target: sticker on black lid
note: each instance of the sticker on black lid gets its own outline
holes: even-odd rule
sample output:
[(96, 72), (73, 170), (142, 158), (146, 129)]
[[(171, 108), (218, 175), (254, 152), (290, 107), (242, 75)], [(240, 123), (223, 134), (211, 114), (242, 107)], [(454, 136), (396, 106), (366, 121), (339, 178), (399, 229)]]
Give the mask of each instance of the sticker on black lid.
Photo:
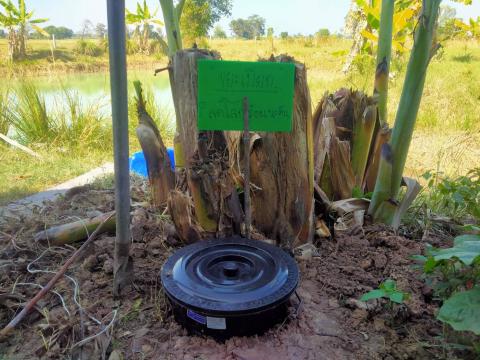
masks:
[(204, 325), (207, 324), (207, 318), (204, 316), (193, 311), (194, 310), (187, 309), (187, 316), (193, 320), (199, 323)]
[(226, 328), (226, 319), (224, 318), (220, 318), (206, 316), (207, 324), (207, 328), (221, 330), (225, 330)]

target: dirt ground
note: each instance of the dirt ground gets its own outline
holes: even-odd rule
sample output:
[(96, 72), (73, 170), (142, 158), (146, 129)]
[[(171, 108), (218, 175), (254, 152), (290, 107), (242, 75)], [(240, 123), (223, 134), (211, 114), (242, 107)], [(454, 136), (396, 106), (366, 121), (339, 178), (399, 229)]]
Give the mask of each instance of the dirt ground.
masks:
[[(338, 235), (333, 239), (317, 240), (314, 256), (308, 260), (299, 260), (301, 279), (298, 293), (302, 301), (297, 317), (292, 309), (298, 304), (292, 300), (291, 318), (261, 336), (246, 338), (233, 338), (222, 344), (208, 338), (190, 337), (173, 319), (159, 281), (160, 268), (172, 251), (181, 246), (167, 217), (144, 208), (138, 203), (145, 201), (144, 184), (136, 184), (133, 191), (132, 244), (131, 252), (134, 263), (134, 278), (132, 284), (123, 290), (121, 299), (115, 301), (112, 296), (114, 235), (103, 234), (88, 248), (81, 261), (75, 263), (55, 288), (56, 292), (48, 294), (8, 340), (0, 344), (0, 359), (167, 359), (229, 359), (233, 360), (334, 359), (417, 359), (464, 358), (460, 352), (454, 353), (444, 343), (445, 329), (433, 318), (439, 304), (432, 298), (432, 291), (424, 283), (409, 256), (422, 253), (426, 241), (396, 235), (381, 225), (368, 226), (354, 234)], [(0, 327), (4, 327), (22, 307), (53, 276), (48, 271), (55, 271), (75, 250), (74, 246), (51, 247), (33, 242), (33, 234), (49, 226), (112, 210), (114, 204), (113, 191), (84, 187), (38, 209), (33, 217), (25, 218), (11, 218), (0, 230)], [(363, 303), (358, 300), (362, 294), (376, 287), (387, 278), (396, 280), (398, 287), (412, 296), (405, 304), (393, 306), (382, 300)]]

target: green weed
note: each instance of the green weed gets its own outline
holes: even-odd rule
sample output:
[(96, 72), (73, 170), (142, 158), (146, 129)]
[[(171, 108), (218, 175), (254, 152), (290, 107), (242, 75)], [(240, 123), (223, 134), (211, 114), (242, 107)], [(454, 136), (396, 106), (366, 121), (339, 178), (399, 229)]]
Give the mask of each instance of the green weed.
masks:
[(15, 105), (10, 108), (6, 113), (8, 123), (14, 127), (15, 131), (15, 136), (22, 144), (44, 143), (53, 141), (56, 135), (55, 126), (55, 121), (49, 116), (44, 97), (33, 84), (24, 81), (15, 92)]
[(402, 304), (403, 302), (409, 298), (409, 294), (401, 291), (398, 289), (395, 281), (391, 279), (387, 279), (382, 283), (380, 284), (378, 289), (372, 290), (361, 296), (360, 300), (365, 302), (369, 300), (375, 299), (384, 298), (388, 300), (392, 303)]
[(95, 57), (99, 56), (103, 54), (103, 50), (102, 46), (97, 45), (96, 43), (90, 40), (87, 40), (82, 39), (78, 40), (73, 50), (74, 53), (87, 56)]
[[(470, 331), (480, 336), (480, 289), (478, 285), (480, 281), (480, 235), (471, 234), (457, 236), (454, 240), (453, 247), (440, 249), (428, 247), (426, 251), (426, 256), (414, 256), (413, 259), (421, 263), (427, 284), (433, 288), (434, 295), (444, 302), (437, 316), (439, 320), (448, 324), (458, 331)], [(469, 229), (478, 232), (480, 228), (471, 225)]]
[(128, 311), (120, 318), (120, 322), (121, 324), (125, 324), (137, 318), (141, 310), (142, 301), (144, 301), (140, 298), (135, 300)]
[(426, 172), (422, 177), (427, 181), (426, 191), (421, 198), (424, 207), (437, 214), (449, 217), (457, 221), (462, 222), (469, 219), (480, 221), (480, 168), (476, 168), (471, 170), (465, 175), (454, 177), (446, 177), (439, 173)]
[(56, 126), (57, 137), (56, 139), (58, 143), (71, 147), (95, 147), (105, 149), (111, 149), (112, 141), (112, 133), (110, 125), (100, 108), (101, 106), (98, 102), (86, 105), (82, 103), (80, 95), (74, 91), (64, 90), (63, 95), (65, 101), (62, 104), (55, 112)]
[(48, 109), (42, 94), (33, 84), (25, 82), (14, 92), (16, 104), (6, 111), (6, 122), (14, 128), (14, 137), (24, 144), (29, 146), (41, 144), (46, 147), (57, 146), (73, 148), (94, 146), (98, 148), (111, 149), (111, 132), (110, 125), (102, 113), (100, 103), (86, 104), (82, 103), (80, 95), (76, 92), (64, 90), (62, 97), (58, 99), (54, 108)]

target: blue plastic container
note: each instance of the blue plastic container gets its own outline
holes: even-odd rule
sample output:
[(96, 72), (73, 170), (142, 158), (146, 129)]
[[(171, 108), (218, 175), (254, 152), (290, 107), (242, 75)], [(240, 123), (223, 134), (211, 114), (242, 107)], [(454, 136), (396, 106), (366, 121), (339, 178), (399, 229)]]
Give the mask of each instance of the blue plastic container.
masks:
[[(129, 159), (129, 165), (130, 171), (141, 176), (148, 177), (147, 167), (143, 151), (140, 151), (133, 154)], [(167, 148), (167, 152), (170, 159), (172, 171), (175, 167), (174, 152), (173, 148)]]

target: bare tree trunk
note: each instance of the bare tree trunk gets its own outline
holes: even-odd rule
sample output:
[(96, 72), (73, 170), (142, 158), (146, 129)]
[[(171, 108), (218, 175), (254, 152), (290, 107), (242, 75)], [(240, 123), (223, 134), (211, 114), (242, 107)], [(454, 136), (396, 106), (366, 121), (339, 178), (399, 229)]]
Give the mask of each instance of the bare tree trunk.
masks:
[(141, 38), (141, 51), (147, 55), (151, 54), (150, 53), (148, 43), (149, 35), (149, 31), (148, 24), (144, 24), (143, 27), (143, 34), (139, 35)]
[[(252, 142), (251, 163), (251, 180), (254, 188), (252, 196), (253, 225), (267, 237), (276, 240), (282, 246), (290, 248), (310, 240), (312, 227), (313, 183), (313, 171), (310, 171), (311, 165), (310, 155), (313, 151), (310, 125), (312, 120), (310, 95), (307, 84), (305, 65), (296, 63), (293, 121), (292, 131), (288, 133), (258, 133)], [(293, 58), (286, 56), (280, 56), (270, 61), (285, 62), (294, 62)]]
[[(209, 59), (218, 58), (218, 54), (204, 50), (194, 49), (177, 51), (170, 61), (170, 79), (177, 119), (177, 129), (175, 137), (176, 179), (178, 187), (188, 190), (193, 200), (195, 220), (207, 235), (227, 235), (240, 232), (240, 225), (243, 217), (239, 200), (233, 180), (229, 172), (228, 163), (229, 154), (224, 133), (220, 131), (199, 133), (197, 129), (197, 60), (205, 58)], [(171, 201), (171, 207), (176, 205)]]
[[(189, 213), (185, 211), (177, 211), (176, 206), (185, 208), (185, 201), (181, 201), (176, 192), (171, 194), (169, 205), (170, 213), (175, 215), (175, 223), (179, 232), (190, 238), (185, 224), (198, 225), (202, 232), (202, 236), (219, 236), (240, 233), (244, 215), (236, 188), (243, 186), (243, 180), (240, 176), (241, 144), (239, 132), (223, 132), (219, 131), (197, 132), (197, 60), (203, 58), (218, 58), (218, 54), (196, 49), (177, 51), (171, 60), (170, 67), (172, 89), (177, 118), (177, 131), (175, 140), (177, 188), (181, 188), (189, 193), (193, 201), (194, 209), (192, 213), (193, 220), (180, 218), (182, 213), (187, 217)], [(282, 246), (291, 247), (309, 240), (312, 233), (313, 186), (313, 145), (310, 96), (306, 80), (306, 69), (302, 64), (296, 64), (293, 129), (291, 133), (260, 133), (252, 135), (251, 148), (251, 168), (253, 227), (267, 237), (276, 241)], [(281, 56), (270, 61), (289, 62), (293, 61), (291, 57)], [(178, 200), (172, 202), (174, 196)]]
[(8, 54), (9, 58), (11, 61), (15, 60), (20, 57), (19, 56), (19, 43), (18, 34), (16, 30), (12, 27), (9, 28), (8, 41)]
[(22, 24), (20, 26), (18, 37), (19, 44), (18, 49), (18, 54), (19, 58), (24, 58), (26, 55), (26, 35), (27, 37), (25, 26), (26, 25)]

